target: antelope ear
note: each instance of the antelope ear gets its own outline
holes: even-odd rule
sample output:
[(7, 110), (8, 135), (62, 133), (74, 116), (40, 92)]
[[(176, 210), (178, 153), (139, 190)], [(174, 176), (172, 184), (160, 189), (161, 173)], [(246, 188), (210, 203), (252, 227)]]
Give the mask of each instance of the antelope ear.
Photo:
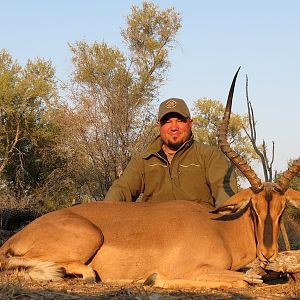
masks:
[(226, 215), (237, 214), (244, 210), (249, 204), (251, 200), (252, 196), (252, 192), (249, 188), (247, 189), (242, 191), (229, 198), (229, 199), (225, 201), (224, 205), (212, 211), (211, 213)]
[(288, 189), (284, 194), (288, 202), (294, 206), (295, 207), (299, 209), (300, 209), (300, 191), (299, 191), (292, 189)]
[(246, 199), (243, 201), (238, 202), (240, 203), (235, 204), (222, 206), (210, 212), (216, 214), (228, 215), (232, 214), (236, 214), (240, 212), (249, 204), (251, 199)]

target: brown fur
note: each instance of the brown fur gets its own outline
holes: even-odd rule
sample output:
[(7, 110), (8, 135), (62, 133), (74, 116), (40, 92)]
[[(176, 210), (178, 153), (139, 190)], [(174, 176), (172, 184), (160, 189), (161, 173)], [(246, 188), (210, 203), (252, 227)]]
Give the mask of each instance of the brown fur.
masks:
[[(244, 212), (229, 221), (215, 220), (216, 215), (209, 213), (208, 209), (197, 203), (186, 201), (175, 201), (156, 203), (99, 202), (79, 205), (47, 214), (34, 221), (12, 237), (0, 248), (0, 260), (2, 269), (24, 268), (33, 279), (42, 280), (56, 279), (65, 273), (82, 275), (85, 280), (95, 281), (96, 277), (94, 270), (103, 281), (116, 281), (123, 282), (153, 280), (156, 286), (167, 287), (195, 287), (238, 286), (245, 285), (243, 274), (235, 271), (252, 261), (257, 256), (263, 260), (276, 258), (276, 246), (266, 247), (263, 242), (264, 227), (257, 226), (256, 233), (250, 215), (250, 206), (254, 209), (259, 218), (264, 218), (264, 210), (267, 208), (264, 191), (259, 194), (253, 194), (249, 188), (232, 197), (217, 211), (226, 214)], [(270, 205), (272, 221), (275, 215), (281, 213), (288, 197), (299, 207), (300, 193), (289, 189), (285, 195), (274, 194)], [(273, 224), (274, 232), (274, 242), (276, 237), (278, 224)], [(257, 235), (258, 245), (256, 249), (255, 234)]]

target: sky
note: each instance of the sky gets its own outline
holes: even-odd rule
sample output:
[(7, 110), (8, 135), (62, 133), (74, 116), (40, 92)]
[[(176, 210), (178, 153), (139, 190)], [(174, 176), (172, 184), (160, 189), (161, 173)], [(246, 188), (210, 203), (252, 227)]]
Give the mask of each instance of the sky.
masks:
[[(158, 103), (170, 97), (184, 98), (191, 109), (196, 100), (205, 97), (225, 103), (232, 78), (239, 65), (241, 69), (237, 82), (232, 111), (243, 115), (247, 111), (245, 91), (246, 75), (249, 79), (249, 94), (257, 121), (257, 141), (262, 144), (263, 138), (270, 150), (275, 142), (275, 156), (274, 169), (281, 171), (286, 169), (288, 160), (300, 157), (300, 0), (254, 0), (250, 1), (232, 0), (162, 0), (153, 2), (163, 9), (174, 7), (182, 16), (182, 27), (177, 36), (177, 44), (170, 54), (171, 65), (165, 85), (161, 88)], [(119, 0), (110, 1), (92, 0), (0, 0), (0, 49), (5, 48), (22, 66), (30, 59), (40, 57), (53, 61), (58, 79), (65, 81), (72, 71), (71, 54), (68, 44), (83, 40), (90, 43), (103, 41), (112, 46), (125, 49), (119, 30), (126, 27), (126, 17), (130, 14), (132, 5), (141, 6), (142, 1)], [(260, 177), (262, 173), (259, 165), (253, 165)]]

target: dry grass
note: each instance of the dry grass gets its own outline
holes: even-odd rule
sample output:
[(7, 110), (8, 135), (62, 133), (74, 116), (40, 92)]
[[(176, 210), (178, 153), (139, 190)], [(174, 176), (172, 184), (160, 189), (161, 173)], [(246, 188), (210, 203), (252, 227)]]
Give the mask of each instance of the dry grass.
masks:
[(16, 299), (20, 300), (31, 299), (43, 299), (48, 300), (52, 299), (69, 300), (75, 299), (90, 300), (114, 299), (127, 300), (131, 299), (142, 300), (168, 300), (191, 299), (247, 299), (300, 299), (300, 285), (294, 282), (274, 284), (272, 285), (263, 284), (258, 286), (240, 289), (215, 289), (181, 290), (167, 290), (152, 288), (147, 288), (140, 285), (132, 284), (128, 285), (105, 284), (101, 283), (95, 284), (88, 284), (77, 278), (63, 280), (59, 282), (37, 283), (39, 282), (25, 282), (13, 275), (6, 275), (2, 273), (0, 276), (0, 299)]

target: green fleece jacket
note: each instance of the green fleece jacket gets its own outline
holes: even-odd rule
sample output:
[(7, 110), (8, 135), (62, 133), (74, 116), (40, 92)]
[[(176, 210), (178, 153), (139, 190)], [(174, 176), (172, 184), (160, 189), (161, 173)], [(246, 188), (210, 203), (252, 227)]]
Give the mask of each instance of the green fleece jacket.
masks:
[(165, 154), (162, 150), (162, 142), (159, 135), (142, 155), (138, 155), (132, 158), (121, 177), (115, 181), (107, 193), (105, 199), (111, 201), (136, 201), (139, 197), (139, 200), (153, 202), (173, 200), (190, 200), (205, 204), (211, 208), (217, 207), (225, 200), (237, 192), (236, 180), (232, 166), (221, 152), (215, 147), (205, 145), (200, 142), (194, 141), (193, 137), (188, 141), (177, 151), (172, 160), (170, 165)]

